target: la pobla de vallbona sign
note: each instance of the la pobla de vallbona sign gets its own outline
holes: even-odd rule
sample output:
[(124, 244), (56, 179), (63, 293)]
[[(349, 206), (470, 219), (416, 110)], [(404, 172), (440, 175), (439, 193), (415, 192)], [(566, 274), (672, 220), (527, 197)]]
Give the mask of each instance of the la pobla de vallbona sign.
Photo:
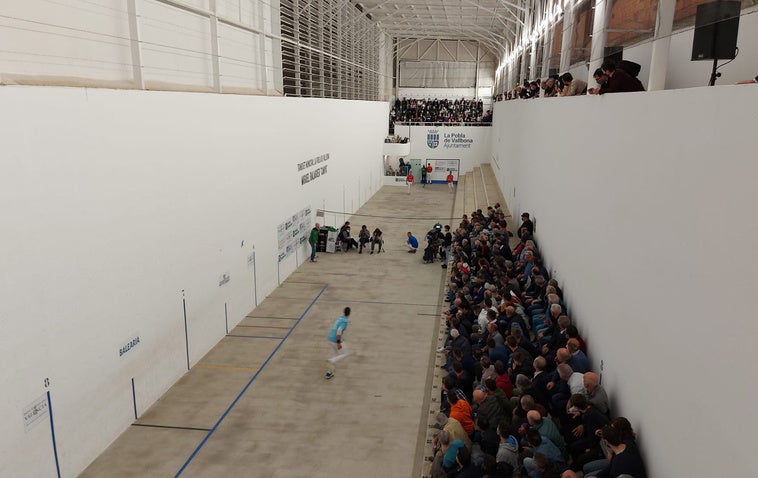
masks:
[(428, 130), (427, 137), (427, 146), (432, 149), (437, 148), (442, 142), (442, 147), (447, 149), (462, 148), (471, 148), (474, 141), (472, 138), (467, 138), (465, 133), (461, 132), (457, 133), (443, 133), (441, 138), (440, 135), (439, 130)]

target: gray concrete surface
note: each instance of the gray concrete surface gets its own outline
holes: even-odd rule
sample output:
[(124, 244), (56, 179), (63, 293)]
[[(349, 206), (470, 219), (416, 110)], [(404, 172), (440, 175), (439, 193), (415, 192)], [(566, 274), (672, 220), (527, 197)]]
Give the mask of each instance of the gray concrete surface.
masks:
[[(338, 477), (421, 477), (431, 398), (439, 392), (431, 388), (434, 381), (435, 351), (439, 336), (444, 272), (439, 263), (422, 264), (422, 254), (408, 254), (404, 245), (407, 230), (413, 232), (420, 240), (436, 221), (454, 226), (459, 221), (450, 219), (455, 207), (457, 218), (464, 207), (462, 194), (450, 194), (446, 185), (415, 186), (410, 196), (400, 187), (384, 187), (356, 213), (350, 220), (354, 237), (362, 224), (384, 230), (385, 254), (320, 253), (318, 263), (305, 262), (254, 310), (83, 472), (82, 477), (173, 477), (186, 465), (180, 476), (199, 477), (333, 478)], [(345, 306), (353, 308), (346, 344), (352, 355), (337, 365), (335, 378), (327, 381), (323, 377), (328, 350), (325, 337), (329, 327)], [(272, 337), (283, 337), (294, 327), (285, 342)]]

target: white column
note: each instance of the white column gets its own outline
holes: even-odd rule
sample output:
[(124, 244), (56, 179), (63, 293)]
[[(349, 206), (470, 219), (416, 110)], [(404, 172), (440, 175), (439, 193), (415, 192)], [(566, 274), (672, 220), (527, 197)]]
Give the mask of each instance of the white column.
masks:
[(676, 0), (659, 0), (655, 34), (652, 49), (648, 87), (649, 91), (665, 89), (667, 67), (673, 22), (675, 12)]
[(567, 0), (565, 1), (562, 25), (562, 33), (561, 54), (559, 70), (562, 72), (566, 72), (569, 70), (571, 62), (571, 50), (573, 39), (574, 6), (572, 0)]
[(610, 17), (612, 4), (611, 0), (596, 0), (593, 25), (590, 60), (587, 83), (590, 84), (594, 81), (593, 72), (603, 64), (607, 39), (607, 29), (608, 21)]
[(479, 99), (479, 88), (480, 76), (479, 72), (480, 64), (480, 44), (481, 43), (477, 42), (476, 59), (475, 83), (475, 99)]
[(398, 38), (394, 38), (393, 41), (394, 43), (395, 55), (395, 98), (399, 98), (398, 94), (399, 90), (399, 85), (401, 80), (400, 73), (400, 42)]
[(210, 30), (211, 54), (213, 90), (220, 93), (221, 91), (219, 56), (218, 27), (218, 20), (216, 14), (216, 0), (209, 0), (210, 14), (209, 21), (210, 19)]
[(530, 43), (530, 57), (529, 76), (530, 80), (533, 79), (537, 79), (538, 75), (537, 66), (537, 58), (538, 54), (537, 54), (539, 47), (539, 40)]
[(139, 25), (137, 15), (136, 0), (128, 0), (127, 3), (128, 18), (130, 37), (131, 55), (133, 82), (137, 89), (145, 89), (144, 79), (142, 73), (142, 64)]
[[(510, 91), (514, 88), (513, 71), (513, 63), (515, 59), (508, 61), (506, 65), (507, 72), (506, 81), (505, 92)], [(513, 48), (513, 43), (507, 50), (505, 55), (509, 55)]]
[(264, 18), (264, 3), (262, 1), (257, 5), (258, 9), (258, 28), (261, 33), (258, 38), (259, 44), (258, 52), (260, 81), (260, 89), (266, 96), (269, 92), (268, 86), (267, 67), (271, 67), (273, 72), (273, 65), (267, 65), (268, 58), (267, 58), (265, 49), (266, 45), (265, 29)]

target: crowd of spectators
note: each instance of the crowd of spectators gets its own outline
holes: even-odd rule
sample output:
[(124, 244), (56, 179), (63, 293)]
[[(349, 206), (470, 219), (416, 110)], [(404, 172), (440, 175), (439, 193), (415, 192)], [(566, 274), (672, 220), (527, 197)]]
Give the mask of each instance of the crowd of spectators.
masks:
[(534, 478), (592, 476), (600, 478), (624, 476), (646, 478), (646, 472), (630, 421), (612, 413), (609, 399), (589, 358), (587, 346), (565, 304), (561, 287), (549, 274), (533, 236), (534, 225), (528, 213), (524, 213), (517, 234), (519, 243), (511, 248), (505, 215), (496, 203), (484, 212), (480, 210), (464, 216), (452, 235), (448, 252), (440, 251), (449, 262), (449, 287), (444, 300), (450, 304), (443, 314), (447, 329), (445, 344), (437, 350), (445, 357), (437, 428), (442, 429), (433, 438), (432, 476), (461, 478), (529, 476)]
[(640, 65), (636, 63), (624, 60), (617, 63), (611, 60), (607, 60), (592, 74), (596, 85), (588, 85), (583, 79), (575, 78), (568, 72), (561, 75), (552, 75), (544, 79), (524, 80), (523, 84), (518, 85), (512, 90), (495, 96), (495, 101), (519, 99), (528, 99), (540, 97), (574, 96), (588, 94), (600, 94), (626, 92), (645, 91), (644, 87), (638, 77)]
[(397, 135), (390, 135), (385, 138), (384, 142), (387, 143), (402, 143), (400, 144), (408, 143), (409, 139), (409, 138), (405, 137), (401, 137)]
[(398, 160), (398, 167), (396, 168), (389, 164), (389, 162), (385, 160), (385, 176), (406, 176), (409, 172), (411, 167), (410, 163), (406, 163), (402, 157)]
[(396, 99), (390, 112), (390, 123), (448, 123), (452, 124), (467, 123), (492, 123), (492, 111), (483, 111), (483, 101), (477, 100), (457, 99), (453, 100), (445, 99), (404, 99)]

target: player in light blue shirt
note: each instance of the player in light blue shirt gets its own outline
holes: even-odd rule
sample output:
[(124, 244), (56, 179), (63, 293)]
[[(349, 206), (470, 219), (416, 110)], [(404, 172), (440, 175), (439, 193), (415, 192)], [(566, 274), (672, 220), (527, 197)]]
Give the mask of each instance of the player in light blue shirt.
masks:
[(417, 238), (414, 237), (411, 232), (407, 232), (408, 238), (406, 242), (408, 249), (409, 254), (410, 253), (416, 253), (416, 252), (418, 248), (418, 242)]
[(329, 379), (333, 378), (335, 371), (334, 364), (347, 356), (348, 354), (342, 342), (346, 330), (349, 324), (348, 318), (350, 314), (351, 310), (348, 306), (343, 310), (343, 315), (337, 318), (330, 329), (327, 337), (332, 353), (332, 357), (327, 360), (329, 367), (325, 374), (325, 378)]

